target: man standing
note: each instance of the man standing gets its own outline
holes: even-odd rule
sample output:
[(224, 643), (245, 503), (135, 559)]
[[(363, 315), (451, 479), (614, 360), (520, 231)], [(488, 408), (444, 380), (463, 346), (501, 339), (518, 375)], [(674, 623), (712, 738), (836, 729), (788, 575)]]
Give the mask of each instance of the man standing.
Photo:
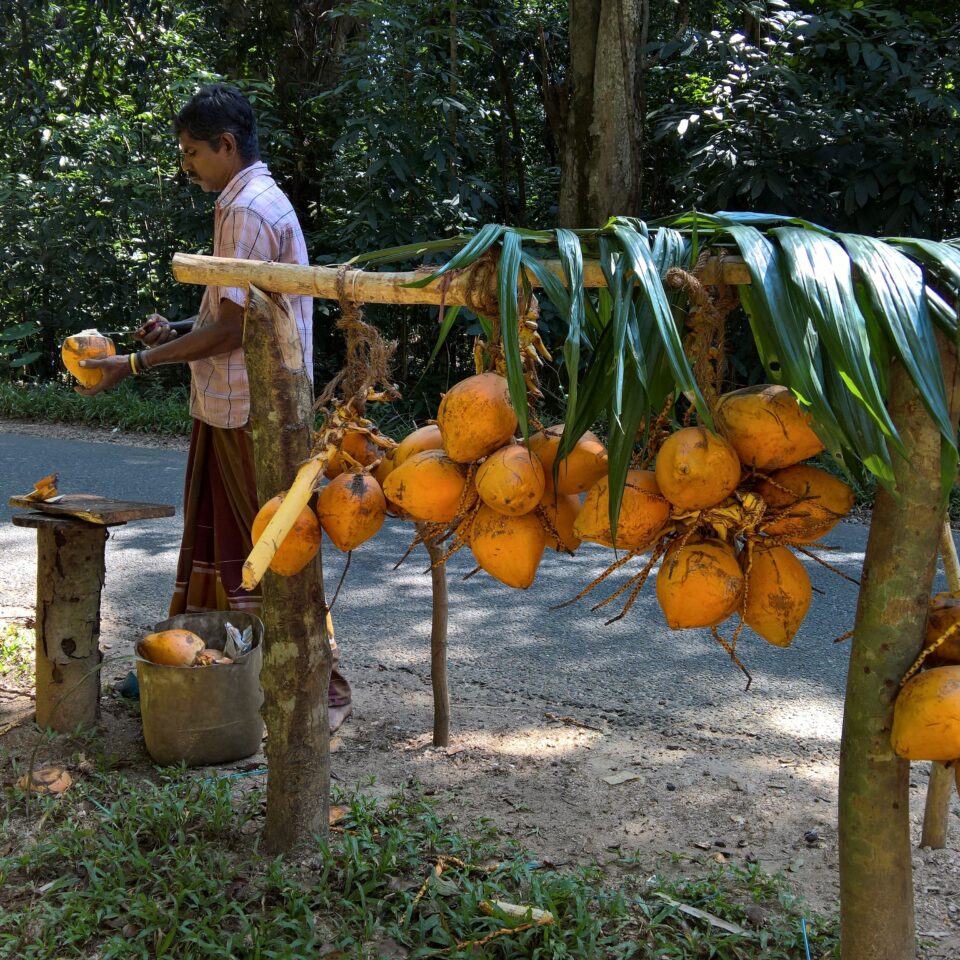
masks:
[[(194, 419), (185, 483), (184, 530), (170, 615), (207, 610), (235, 609), (258, 613), (261, 600), (259, 591), (246, 592), (241, 585), (242, 565), (251, 548), (250, 529), (258, 509), (249, 419), (249, 389), (242, 348), (245, 289), (207, 286), (191, 331), (180, 336), (163, 317), (153, 314), (135, 334), (149, 348), (134, 354), (84, 361), (83, 365), (101, 368), (105, 376), (96, 387), (78, 391), (89, 396), (161, 364), (188, 362), (191, 370), (191, 414)], [(219, 193), (215, 206), (213, 255), (223, 257), (303, 264), (309, 263), (302, 231), (294, 209), (260, 158), (256, 122), (251, 105), (236, 88), (222, 83), (203, 87), (181, 110), (174, 122), (184, 173), (204, 191)], [(333, 637), (334, 661), (329, 697), (331, 731), (351, 712), (350, 686), (339, 672)], [(312, 297), (294, 296), (289, 298), (300, 335), (306, 367), (312, 382)]]

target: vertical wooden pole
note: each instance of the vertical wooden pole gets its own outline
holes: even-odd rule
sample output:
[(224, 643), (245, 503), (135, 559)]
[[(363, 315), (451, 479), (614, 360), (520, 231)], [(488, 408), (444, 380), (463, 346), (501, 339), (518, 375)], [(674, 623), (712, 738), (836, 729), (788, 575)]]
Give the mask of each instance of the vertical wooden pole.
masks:
[[(949, 812), (955, 779), (954, 772), (942, 763), (932, 762), (930, 769), (920, 846), (935, 849), (942, 849), (946, 847)], [(960, 565), (952, 532), (949, 515), (944, 520), (940, 538), (940, 552), (949, 589), (953, 592), (960, 591)]]
[(66, 518), (37, 516), (21, 519), (37, 527), (38, 551), (36, 623), (36, 717), (38, 725), (64, 734), (83, 726), (94, 726), (99, 718), (100, 676), (101, 654), (99, 650), (101, 592), (105, 577), (105, 527)]
[[(893, 754), (890, 741), (894, 705), (901, 679), (922, 647), (939, 537), (943, 522), (940, 467), (941, 437), (901, 363), (892, 363), (887, 396), (891, 417), (906, 448), (906, 456), (892, 458), (898, 498), (878, 487), (866, 553), (848, 675), (841, 745), (839, 823), (841, 900), (841, 960), (913, 960), (916, 948), (909, 814), (909, 763)], [(955, 352), (944, 350), (944, 371), (949, 395), (955, 402), (957, 377)], [(956, 402), (951, 413), (956, 424)]]
[(450, 724), (451, 717), (447, 670), (448, 593), (445, 563), (441, 562), (444, 552), (442, 546), (428, 541), (426, 545), (431, 563), (432, 593), (431, 668), (434, 709), (433, 746), (449, 746)]
[[(268, 781), (264, 846), (269, 853), (290, 852), (328, 834), (330, 771), (328, 693), (332, 665), (320, 555), (295, 577), (280, 577), (268, 571), (262, 582), (265, 641), (261, 679), (265, 697), (263, 712), (267, 728)], [(285, 298), (274, 299), (251, 285), (245, 315), (243, 345), (251, 392), (251, 414), (258, 494), (262, 503), (289, 487), (299, 466), (308, 456), (312, 440), (312, 386), (307, 375), (295, 321)]]

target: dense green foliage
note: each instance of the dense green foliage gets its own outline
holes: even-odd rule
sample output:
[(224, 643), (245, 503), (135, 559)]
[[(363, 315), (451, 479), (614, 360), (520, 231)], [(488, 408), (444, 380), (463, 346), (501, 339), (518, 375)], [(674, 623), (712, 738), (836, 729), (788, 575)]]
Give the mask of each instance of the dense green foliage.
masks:
[[(57, 346), (65, 333), (89, 326), (127, 330), (152, 309), (177, 317), (193, 312), (200, 291), (173, 282), (168, 266), (174, 250), (209, 250), (211, 197), (200, 194), (179, 175), (169, 120), (202, 80), (222, 76), (240, 84), (253, 99), (261, 121), (263, 153), (299, 210), (314, 263), (338, 262), (360, 251), (471, 230), (488, 221), (549, 228), (555, 214), (563, 104), (567, 93), (566, 5), (558, 0), (495, 0), (482, 4), (442, 0), (360, 0), (340, 4), (218, 0), (19, 0), (0, 6), (0, 106), (6, 134), (0, 155), (0, 376), (44, 380), (58, 376)], [(641, 213), (648, 219), (687, 209), (770, 209), (843, 229), (941, 238), (957, 233), (957, 40), (948, 3), (911, 10), (891, 3), (775, 2), (746, 16), (729, 0), (680, 5), (652, 0), (637, 102), (645, 182)], [(439, 386), (468, 364), (467, 348), (450, 341), (417, 392), (436, 333), (436, 314), (423, 308), (370, 308), (369, 315), (399, 341), (395, 375), (407, 391), (400, 420), (432, 413)], [(331, 331), (332, 306), (317, 303), (317, 381), (338, 367), (340, 343)], [(560, 355), (565, 334), (548, 309), (543, 324), (547, 343)], [(566, 391), (563, 373), (547, 373), (548, 395)], [(754, 358), (744, 355), (740, 376), (750, 376)]]

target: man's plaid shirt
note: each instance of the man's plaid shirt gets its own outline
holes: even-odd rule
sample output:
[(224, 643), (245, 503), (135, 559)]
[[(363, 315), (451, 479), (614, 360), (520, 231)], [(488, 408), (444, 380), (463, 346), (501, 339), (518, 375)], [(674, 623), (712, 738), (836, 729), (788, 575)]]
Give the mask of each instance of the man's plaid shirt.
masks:
[[(273, 179), (264, 162), (257, 162), (239, 172), (220, 193), (215, 206), (213, 255), (222, 257), (302, 264), (309, 263), (304, 238), (292, 205)], [(191, 362), (191, 416), (216, 427), (237, 428), (246, 425), (249, 415), (249, 389), (242, 349)], [(243, 307), (246, 302), (246, 288), (207, 286), (202, 299), (195, 329), (211, 324), (219, 318), (221, 300), (227, 299)], [(312, 381), (312, 297), (291, 295), (290, 301), (303, 345), (308, 374)]]

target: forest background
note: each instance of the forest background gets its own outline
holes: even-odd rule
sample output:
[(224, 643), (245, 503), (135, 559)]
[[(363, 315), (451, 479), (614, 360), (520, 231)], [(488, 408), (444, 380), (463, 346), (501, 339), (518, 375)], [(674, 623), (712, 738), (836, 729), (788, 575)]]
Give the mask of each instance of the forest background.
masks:
[[(800, 216), (829, 227), (867, 234), (946, 238), (959, 234), (960, 18), (952, 1), (926, 3), (681, 0), (364, 0), (353, 2), (266, 0), (12, 0), (0, 5), (0, 264), (0, 387), (25, 396), (24, 386), (66, 384), (57, 364), (62, 337), (83, 328), (131, 329), (155, 309), (174, 320), (195, 313), (198, 290), (174, 282), (169, 269), (174, 251), (210, 252), (213, 197), (199, 193), (181, 175), (170, 120), (201, 83), (223, 78), (240, 86), (253, 102), (260, 121), (262, 155), (298, 210), (313, 264), (339, 263), (365, 251), (471, 231), (487, 221), (538, 228), (599, 226), (612, 213), (655, 219), (689, 210), (758, 210)], [(382, 428), (396, 434), (433, 414), (441, 391), (470, 367), (469, 341), (452, 337), (428, 368), (438, 331), (436, 311), (421, 307), (368, 307), (368, 316), (398, 343), (394, 374), (405, 394), (402, 403), (378, 415)], [(317, 384), (339, 368), (343, 347), (334, 328), (335, 304), (315, 302)], [(731, 377), (741, 383), (763, 378), (750, 335), (730, 338)], [(185, 371), (169, 368), (128, 390), (127, 401), (179, 393)], [(548, 401), (565, 390), (559, 364), (543, 377)], [(559, 357), (563, 332), (554, 344), (548, 304), (540, 328)]]

